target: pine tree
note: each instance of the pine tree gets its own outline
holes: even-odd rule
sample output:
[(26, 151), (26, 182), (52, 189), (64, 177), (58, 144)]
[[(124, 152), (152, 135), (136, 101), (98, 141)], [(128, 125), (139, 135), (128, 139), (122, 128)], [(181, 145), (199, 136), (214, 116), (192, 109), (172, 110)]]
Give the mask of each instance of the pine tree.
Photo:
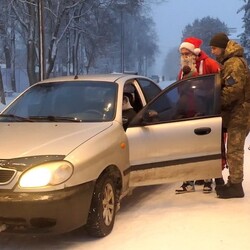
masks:
[(213, 18), (209, 16), (208, 16), (201, 19), (195, 19), (193, 23), (192, 24), (188, 24), (184, 29), (182, 33), (182, 41), (187, 37), (188, 37), (192, 36), (197, 37), (203, 40), (202, 50), (206, 52), (207, 54), (211, 56), (211, 50), (209, 44), (209, 42), (211, 38), (215, 33), (220, 32), (224, 32), (229, 35), (229, 30), (226, 24), (218, 19), (219, 18)]
[(244, 24), (243, 29), (244, 27), (244, 31), (240, 36), (240, 41), (242, 46), (244, 47), (245, 51), (245, 55), (248, 62), (249, 64), (250, 62), (250, 0), (244, 0), (245, 3), (238, 12), (243, 11), (245, 12), (243, 18), (243, 22)]

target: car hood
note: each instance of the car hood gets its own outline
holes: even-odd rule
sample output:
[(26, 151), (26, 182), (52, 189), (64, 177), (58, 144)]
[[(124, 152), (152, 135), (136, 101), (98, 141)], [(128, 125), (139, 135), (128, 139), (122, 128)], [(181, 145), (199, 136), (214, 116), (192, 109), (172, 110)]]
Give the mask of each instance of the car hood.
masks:
[(104, 123), (0, 123), (0, 159), (6, 159), (38, 155), (66, 155), (81, 144), (85, 142), (99, 133), (111, 126), (113, 122), (106, 122)]

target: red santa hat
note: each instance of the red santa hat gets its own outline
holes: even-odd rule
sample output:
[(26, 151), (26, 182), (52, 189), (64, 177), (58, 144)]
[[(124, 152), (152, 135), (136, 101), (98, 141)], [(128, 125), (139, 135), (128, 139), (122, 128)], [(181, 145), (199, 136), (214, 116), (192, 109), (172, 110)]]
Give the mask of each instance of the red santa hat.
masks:
[(190, 51), (196, 55), (200, 55), (198, 54), (202, 51), (201, 50), (200, 48), (203, 42), (202, 40), (194, 37), (188, 37), (190, 38), (186, 38), (181, 44), (179, 48), (180, 52), (182, 48), (188, 49)]

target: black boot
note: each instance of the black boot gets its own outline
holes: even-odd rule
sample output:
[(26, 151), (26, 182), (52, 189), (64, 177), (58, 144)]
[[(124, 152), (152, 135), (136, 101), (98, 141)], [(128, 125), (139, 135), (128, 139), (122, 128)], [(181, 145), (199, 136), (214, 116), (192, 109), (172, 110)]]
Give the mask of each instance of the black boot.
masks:
[(221, 190), (221, 189), (225, 189), (226, 188), (231, 184), (230, 180), (230, 176), (229, 175), (228, 180), (226, 184), (225, 183), (223, 178), (216, 178), (215, 181), (216, 185), (215, 190), (217, 192)]
[(225, 184), (224, 180), (221, 176), (221, 178), (215, 178), (215, 182), (216, 186), (221, 186)]
[(217, 187), (216, 192), (218, 196), (218, 198), (226, 199), (231, 198), (242, 198), (244, 197), (244, 193), (242, 185), (242, 183), (235, 183), (235, 184), (228, 182), (226, 185), (220, 186)]
[(221, 191), (228, 188), (231, 183), (228, 181), (226, 184), (222, 185), (216, 185), (215, 190), (217, 194)]

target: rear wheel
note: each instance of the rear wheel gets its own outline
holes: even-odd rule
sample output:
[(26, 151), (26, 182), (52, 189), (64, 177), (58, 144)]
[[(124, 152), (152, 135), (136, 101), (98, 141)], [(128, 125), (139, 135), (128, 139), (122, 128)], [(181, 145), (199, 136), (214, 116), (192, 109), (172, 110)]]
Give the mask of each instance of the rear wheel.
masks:
[(107, 235), (112, 231), (114, 223), (116, 211), (117, 203), (116, 190), (114, 182), (114, 178), (107, 173), (100, 177), (97, 181), (93, 195), (90, 209), (87, 223), (86, 228), (87, 232), (92, 236), (99, 237), (103, 237)]

